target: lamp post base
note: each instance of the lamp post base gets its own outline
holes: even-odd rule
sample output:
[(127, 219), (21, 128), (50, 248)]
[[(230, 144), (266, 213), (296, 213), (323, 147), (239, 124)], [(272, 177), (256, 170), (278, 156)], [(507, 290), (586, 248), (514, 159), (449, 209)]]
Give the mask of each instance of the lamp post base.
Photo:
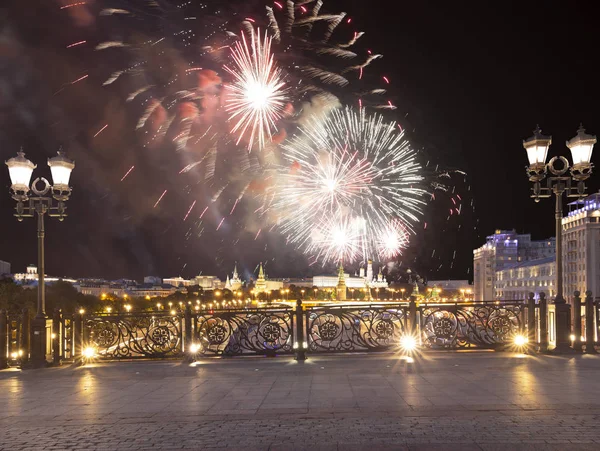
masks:
[(39, 317), (37, 316), (31, 320), (31, 355), (29, 361), (23, 367), (23, 369), (27, 369), (44, 368), (48, 366), (48, 362), (46, 359), (46, 318), (43, 316)]
[(572, 354), (576, 352), (570, 345), (571, 325), (571, 306), (565, 302), (565, 300), (561, 297), (557, 297), (554, 303), (555, 316), (556, 320), (556, 347), (549, 351), (552, 354)]

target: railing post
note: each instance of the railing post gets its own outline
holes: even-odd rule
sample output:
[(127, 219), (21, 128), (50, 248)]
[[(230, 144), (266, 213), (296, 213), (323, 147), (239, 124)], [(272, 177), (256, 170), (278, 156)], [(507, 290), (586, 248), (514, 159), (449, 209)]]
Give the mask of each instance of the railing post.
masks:
[(416, 301), (416, 297), (414, 296), (410, 296), (409, 309), (409, 331), (411, 335), (415, 335), (417, 330), (417, 316)]
[(186, 352), (189, 351), (192, 344), (192, 319), (191, 306), (188, 304), (186, 307), (184, 315), (184, 341), (182, 351)]
[(595, 347), (595, 308), (592, 296), (592, 292), (588, 290), (586, 293), (585, 303), (586, 327), (586, 331), (585, 335), (586, 339), (586, 343), (585, 352), (589, 354), (597, 354)]
[(547, 352), (549, 343), (548, 342), (548, 333), (547, 302), (545, 293), (540, 293), (539, 310), (539, 316), (540, 338), (540, 352)]
[(579, 291), (575, 291), (573, 301), (573, 335), (574, 333), (573, 348), (574, 350), (580, 352), (583, 350), (581, 337), (582, 335), (582, 329), (581, 306), (581, 299)]
[(300, 361), (306, 361), (306, 344), (304, 336), (304, 313), (301, 299), (298, 299), (296, 303), (296, 309), (295, 311), (297, 328), (296, 345), (295, 360)]
[(536, 333), (535, 308), (535, 304), (534, 293), (530, 292), (528, 297), (527, 308), (527, 328), (528, 334), (527, 334), (529, 342), (532, 347), (537, 347)]
[(61, 309), (55, 308), (52, 323), (52, 343), (53, 361), (53, 365), (57, 366), (61, 364), (61, 325)]
[(26, 365), (29, 360), (31, 349), (30, 345), (31, 341), (30, 330), (30, 319), (28, 309), (24, 308), (22, 311), (20, 333), (21, 334), (19, 342), (20, 346), (20, 350), (22, 350), (21, 362), (21, 366)]
[(75, 361), (76, 361), (82, 357), (82, 335), (83, 315), (79, 313), (74, 314), (73, 329), (73, 357)]
[(4, 369), (8, 367), (8, 348), (7, 350), (8, 342), (8, 324), (7, 313), (4, 309), (0, 311), (0, 369)]

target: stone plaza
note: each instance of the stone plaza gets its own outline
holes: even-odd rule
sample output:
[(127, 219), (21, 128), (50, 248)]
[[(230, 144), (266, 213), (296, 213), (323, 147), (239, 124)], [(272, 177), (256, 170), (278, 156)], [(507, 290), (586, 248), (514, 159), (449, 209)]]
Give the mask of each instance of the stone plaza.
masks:
[(589, 355), (551, 356), (487, 351), (429, 352), (411, 362), (393, 353), (345, 354), (310, 356), (306, 362), (297, 362), (290, 357), (207, 358), (190, 364), (179, 360), (102, 362), (26, 371), (12, 369), (0, 371), (0, 450), (80, 450), (218, 449), (265, 450), (359, 450), (363, 449), (428, 450), (600, 449), (600, 357)]

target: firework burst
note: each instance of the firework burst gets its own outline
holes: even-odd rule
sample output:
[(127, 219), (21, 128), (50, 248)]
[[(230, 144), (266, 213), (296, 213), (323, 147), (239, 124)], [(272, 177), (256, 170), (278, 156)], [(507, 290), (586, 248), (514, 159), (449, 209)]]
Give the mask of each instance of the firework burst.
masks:
[(239, 143), (249, 130), (248, 149), (249, 151), (257, 137), (259, 148), (263, 149), (266, 139), (272, 137), (272, 133), (276, 128), (276, 122), (282, 117), (286, 99), (283, 77), (281, 71), (275, 66), (271, 49), (271, 40), (265, 32), (262, 44), (260, 29), (255, 33), (251, 33), (251, 42), (249, 47), (245, 34), (242, 34), (242, 39), (235, 44), (232, 50), (233, 66), (223, 66), (235, 81), (229, 85), (231, 93), (226, 103), (226, 109), (230, 115), (229, 119), (235, 122), (232, 131), (238, 135), (237, 143)]
[(273, 206), (279, 217), (281, 231), (293, 242), (310, 254), (314, 254), (325, 263), (330, 260), (365, 260), (373, 257), (390, 258), (398, 254), (407, 243), (407, 236), (421, 216), (427, 192), (423, 187), (422, 169), (403, 132), (398, 131), (395, 123), (386, 123), (380, 115), (367, 115), (363, 108), (357, 112), (350, 108), (334, 110), (328, 118), (322, 121), (313, 120), (299, 130), (298, 135), (283, 145), (283, 154), (292, 169), (280, 176)]

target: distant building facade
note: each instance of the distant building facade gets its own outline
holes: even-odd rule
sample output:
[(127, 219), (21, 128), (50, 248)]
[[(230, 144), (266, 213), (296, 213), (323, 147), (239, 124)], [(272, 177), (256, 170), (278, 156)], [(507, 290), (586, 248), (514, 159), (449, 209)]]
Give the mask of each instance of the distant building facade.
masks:
[(125, 294), (132, 297), (142, 297), (149, 298), (162, 297), (166, 297), (177, 292), (181, 290), (176, 287), (166, 284), (158, 285), (144, 284), (140, 284), (142, 285), (132, 286), (127, 289)]
[(106, 281), (90, 281), (80, 281), (73, 285), (78, 291), (83, 294), (95, 296), (101, 298), (109, 295), (121, 298), (127, 293), (127, 286), (121, 284), (113, 283)]
[[(373, 275), (373, 264), (371, 260), (369, 260), (366, 269), (361, 267), (358, 275), (350, 276), (350, 274), (344, 272), (344, 277), (345, 285), (348, 289), (387, 288), (388, 284), (383, 276), (381, 266), (379, 269), (379, 273), (375, 278)], [(330, 288), (334, 289), (337, 287), (340, 275), (319, 275), (313, 277), (313, 286), (320, 288)]]
[(534, 293), (534, 297), (538, 300), (540, 292), (544, 292), (547, 296), (554, 297), (556, 294), (555, 282), (556, 278), (556, 258), (554, 256), (541, 259), (520, 262), (506, 266), (503, 270), (496, 272), (495, 289), (495, 299), (510, 300), (523, 300), (527, 299), (530, 293)]
[[(14, 281), (18, 284), (22, 285), (27, 288), (32, 288), (38, 285), (38, 275), (37, 266), (29, 264), (26, 268), (26, 273), (16, 273), (12, 275)], [(44, 280), (46, 284), (51, 284), (58, 281), (62, 281), (74, 284), (78, 281), (70, 278), (55, 277), (51, 277), (45, 274)]]
[(518, 234), (513, 230), (497, 230), (494, 235), (488, 236), (484, 245), (474, 251), (474, 301), (496, 300), (495, 290), (496, 273), (516, 263), (555, 256), (556, 244), (555, 238), (537, 241), (531, 240), (531, 234)]
[(181, 277), (173, 277), (169, 278), (162, 279), (162, 283), (166, 285), (170, 285), (174, 287), (184, 287), (191, 286), (195, 285), (194, 280), (195, 279), (185, 279)]

